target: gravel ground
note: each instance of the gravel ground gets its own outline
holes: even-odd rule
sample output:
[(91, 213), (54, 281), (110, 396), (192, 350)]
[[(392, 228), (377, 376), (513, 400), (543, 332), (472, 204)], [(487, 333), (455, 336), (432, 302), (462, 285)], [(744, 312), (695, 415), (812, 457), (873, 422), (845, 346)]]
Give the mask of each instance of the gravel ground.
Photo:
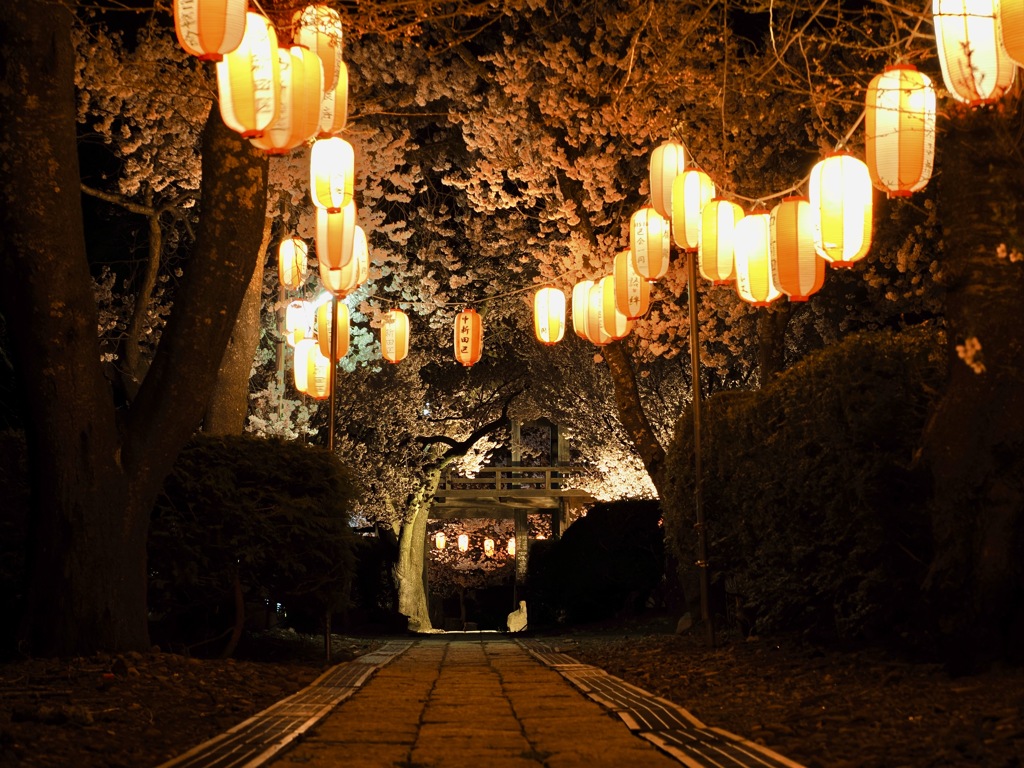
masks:
[[(906, 662), (877, 650), (838, 651), (821, 649), (792, 638), (765, 638), (748, 642), (721, 637), (713, 650), (705, 648), (701, 634), (677, 636), (667, 630), (667, 623), (647, 623), (538, 638), (568, 654), (681, 704), (704, 722), (761, 742), (810, 768), (879, 768), (922, 767), (1021, 768), (1024, 764), (1024, 669), (1000, 669), (973, 676), (951, 677), (940, 666)], [(30, 660), (0, 665), (0, 766), (100, 768), (154, 766), (227, 729), (311, 682), (323, 669), (319, 640), (280, 633), (260, 645), (259, 661), (198, 660), (165, 653), (107, 655), (61, 660)], [(376, 640), (335, 637), (336, 660), (372, 650)]]

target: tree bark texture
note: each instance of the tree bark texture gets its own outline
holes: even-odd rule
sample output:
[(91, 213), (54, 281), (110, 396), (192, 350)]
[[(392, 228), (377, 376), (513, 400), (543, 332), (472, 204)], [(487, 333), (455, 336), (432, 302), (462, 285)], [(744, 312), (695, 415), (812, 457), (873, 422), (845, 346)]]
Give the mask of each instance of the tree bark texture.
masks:
[[(985, 656), (1002, 655), (1012, 647), (1024, 648), (1024, 570), (1020, 566), (1024, 540), (1024, 340), (1019, 329), (1024, 300), (1024, 186), (1024, 162), (1020, 146), (1021, 105), (1018, 101), (986, 111), (953, 110), (943, 144), (939, 199), (945, 218), (942, 278), (947, 286), (946, 317), (951, 359), (950, 382), (925, 431), (922, 454), (934, 481), (933, 530), (935, 553), (926, 586), (949, 636), (959, 646)], [(971, 339), (977, 339), (981, 348), (965, 361)]]
[(197, 426), (255, 262), (265, 209), (267, 160), (211, 118), (203, 146), (203, 201), (199, 239), (155, 359), (131, 405), (117, 402), (101, 368), (97, 314), (85, 246), (75, 129), (74, 56), (71, 41), (72, 15), (68, 5), (27, 0), (0, 5), (0, 233), (0, 306), (6, 319), (25, 413), (32, 495), (28, 602), (25, 633), (34, 653), (56, 655), (147, 648), (146, 539), (151, 506), (178, 452)]
[(400, 613), (407, 618), (409, 631), (424, 632), (432, 630), (429, 609), (425, 538), (430, 508), (446, 464), (429, 469), (408, 510), (400, 530), (398, 560), (395, 566), (395, 579), (397, 586)]

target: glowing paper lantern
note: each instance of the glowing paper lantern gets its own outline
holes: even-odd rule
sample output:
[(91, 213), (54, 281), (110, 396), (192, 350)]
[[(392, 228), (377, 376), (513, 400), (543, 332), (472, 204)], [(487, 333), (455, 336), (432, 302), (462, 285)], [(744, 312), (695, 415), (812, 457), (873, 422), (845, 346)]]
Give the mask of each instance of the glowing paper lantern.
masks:
[(335, 304), (336, 308), (338, 339), (335, 359), (339, 360), (348, 354), (350, 335), (350, 326), (349, 311), (347, 305), (341, 301), (326, 301), (317, 308), (317, 332), (320, 352), (330, 360), (331, 354), (331, 305)]
[(216, 65), (220, 113), (225, 125), (247, 138), (259, 136), (271, 125), (277, 115), (279, 104), (279, 62), (277, 36), (268, 18), (250, 11), (246, 16), (245, 34), (239, 47), (224, 56)]
[(786, 197), (771, 211), (771, 257), (772, 275), (775, 285), (793, 301), (805, 301), (820, 289), (824, 282), (825, 262), (817, 253), (814, 245), (813, 216), (809, 202), (805, 197)]
[(689, 162), (689, 157), (684, 145), (678, 142), (668, 141), (655, 148), (651, 154), (649, 170), (651, 195), (651, 203), (656, 212), (666, 219), (672, 215), (672, 206), (673, 184), (676, 177), (684, 172)]
[(279, 49), (279, 106), (276, 118), (266, 129), (261, 136), (250, 139), (253, 145), (271, 154), (285, 154), (313, 137), (319, 132), (320, 112), (323, 93), (323, 77), (321, 64), (317, 56), (305, 48), (294, 46), (287, 50)]
[(174, 0), (173, 7), (176, 34), (180, 44), (185, 51), (204, 60), (220, 61), (224, 55), (237, 49), (241, 43), (245, 30), (248, 0)]
[(1000, 39), (996, 18), (999, 0), (933, 0), (932, 7), (936, 43), (943, 79), (947, 89), (954, 98), (973, 107), (996, 101), (1012, 86), (1017, 68), (1006, 52)]
[(650, 304), (650, 283), (643, 278), (634, 268), (631, 254), (628, 250), (618, 253), (614, 262), (613, 272), (616, 306), (619, 312), (631, 320), (641, 317), (648, 311)]
[(381, 339), (382, 357), (392, 363), (398, 363), (408, 355), (410, 340), (410, 325), (408, 316), (400, 310), (394, 309), (383, 314), (381, 326)]
[(717, 285), (727, 285), (735, 279), (734, 241), (735, 226), (746, 215), (738, 204), (719, 198), (714, 198), (702, 209), (698, 249), (698, 265), (702, 276)]
[(307, 358), (307, 388), (304, 392), (315, 399), (326, 399), (330, 393), (330, 377), (333, 369), (327, 356), (323, 355), (317, 346), (308, 347)]
[(618, 309), (617, 305), (614, 275), (607, 275), (600, 280), (598, 284), (602, 296), (601, 320), (604, 331), (613, 340), (624, 338), (632, 329), (632, 321)]
[(313, 310), (310, 302), (302, 300), (297, 300), (291, 302), (285, 309), (285, 334), (288, 344), (294, 347), (298, 341), (312, 336)]
[(866, 164), (851, 155), (839, 153), (826, 158), (815, 165), (810, 173), (809, 192), (815, 243), (818, 253), (834, 267), (848, 266), (865, 256), (870, 248), (872, 231), (873, 189)]
[(320, 266), (321, 281), (326, 289), (335, 295), (344, 296), (357, 288), (365, 282), (368, 277), (369, 269), (369, 256), (367, 240), (364, 230), (356, 224), (353, 239), (353, 255), (348, 264), (337, 269), (333, 268), (321, 261)]
[(598, 281), (592, 283), (588, 290), (588, 300), (586, 318), (587, 339), (592, 343), (600, 347), (614, 341), (606, 331), (604, 325), (604, 304), (603, 285)]
[(630, 237), (630, 249), (633, 257), (635, 270), (647, 280), (654, 281), (664, 276), (668, 271), (671, 247), (671, 231), (670, 222), (652, 207), (644, 207), (634, 213), (631, 218)]
[(510, 556), (515, 556), (516, 552), (516, 547), (515, 538), (510, 538), (507, 544), (507, 551)]
[(457, 539), (458, 543), (458, 548), (460, 552), (464, 552), (468, 551), (469, 545), (469, 538), (467, 534), (460, 534)]
[(356, 209), (354, 201), (350, 200), (340, 211), (334, 212), (321, 208), (316, 209), (315, 243), (318, 260), (332, 269), (339, 269), (349, 264), (355, 255)]
[(494, 555), (495, 547), (495, 543), (493, 539), (489, 538), (485, 538), (483, 542), (483, 548), (485, 557), (491, 557)]
[(307, 393), (309, 386), (308, 380), (309, 366), (309, 357), (314, 350), (318, 352), (317, 343), (314, 339), (308, 338), (304, 338), (299, 340), (294, 346), (293, 373), (295, 389), (302, 393)]
[(306, 6), (303, 10), (295, 13), (292, 20), (296, 30), (293, 37), (295, 43), (308, 49), (317, 56), (323, 63), (325, 90), (333, 89), (338, 80), (338, 72), (342, 54), (343, 29), (340, 14), (326, 5), (317, 4)]
[(872, 80), (867, 91), (865, 119), (865, 157), (873, 185), (893, 196), (905, 196), (924, 188), (932, 174), (935, 146), (936, 96), (930, 78), (909, 65), (888, 68)]
[(334, 213), (338, 212), (353, 199), (354, 185), (354, 151), (349, 143), (333, 135), (332, 137), (315, 141), (312, 147), (310, 163), (310, 193), (314, 205)]
[(319, 136), (325, 138), (338, 134), (346, 128), (348, 107), (348, 95), (349, 91), (347, 66), (341, 61), (338, 80), (334, 88), (324, 91), (321, 105), (319, 123)]
[(474, 309), (468, 308), (461, 312), (456, 318), (454, 328), (454, 345), (455, 359), (465, 366), (469, 367), (480, 361), (482, 354), (482, 320), (479, 315)]
[(278, 248), (278, 266), (279, 282), (282, 288), (294, 290), (304, 283), (308, 270), (308, 246), (301, 238), (293, 237), (281, 241)]
[(756, 306), (766, 306), (782, 295), (780, 291), (773, 281), (770, 257), (770, 213), (759, 213), (746, 216), (737, 223), (735, 229), (735, 246), (736, 288), (741, 299)]
[(584, 339), (589, 339), (587, 331), (587, 316), (589, 305), (589, 292), (595, 281), (585, 280), (575, 284), (573, 288), (572, 297), (572, 317), (573, 329), (576, 335)]
[(715, 197), (715, 188), (710, 176), (702, 171), (691, 169), (676, 177), (673, 185), (672, 198), (671, 225), (673, 238), (677, 246), (688, 251), (698, 251), (701, 216), (702, 209)]
[(437, 550), (443, 550), (446, 545), (446, 534), (442, 531), (438, 531), (435, 536), (435, 546)]
[(997, 16), (997, 24), (999, 37), (1008, 56), (1019, 66), (1024, 67), (1024, 2), (1020, 0), (999, 0)]
[(534, 298), (534, 327), (536, 338), (543, 343), (550, 345), (561, 341), (564, 335), (566, 302), (564, 293), (560, 290), (552, 287), (545, 287), (538, 290)]

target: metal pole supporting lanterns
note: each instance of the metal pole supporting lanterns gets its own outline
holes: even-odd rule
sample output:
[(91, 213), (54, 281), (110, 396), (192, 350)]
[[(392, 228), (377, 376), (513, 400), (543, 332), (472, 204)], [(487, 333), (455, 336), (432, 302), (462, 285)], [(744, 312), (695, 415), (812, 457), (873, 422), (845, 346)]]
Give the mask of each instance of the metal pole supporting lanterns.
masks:
[(697, 251), (687, 249), (688, 287), (688, 299), (690, 330), (690, 339), (694, 444), (694, 475), (695, 479), (694, 500), (698, 549), (697, 565), (699, 574), (701, 613), (701, 618), (705, 627), (707, 647), (714, 647), (714, 629), (709, 606), (709, 582), (706, 526), (702, 501), (701, 422), (701, 397), (699, 367), (699, 336), (696, 289), (697, 281)]

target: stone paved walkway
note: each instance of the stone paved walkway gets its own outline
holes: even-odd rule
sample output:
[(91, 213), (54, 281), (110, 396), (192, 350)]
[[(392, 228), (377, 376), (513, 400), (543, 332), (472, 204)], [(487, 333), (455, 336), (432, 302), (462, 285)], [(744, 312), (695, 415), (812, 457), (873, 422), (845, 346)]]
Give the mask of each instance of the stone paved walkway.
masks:
[(319, 767), (372, 768), (537, 768), (602, 768), (678, 768), (678, 762), (632, 734), (622, 721), (582, 695), (557, 672), (539, 663), (514, 641), (482, 635), (480, 640), (423, 639), (382, 669), (306, 734), (302, 741), (280, 754), (269, 764), (275, 768)]

